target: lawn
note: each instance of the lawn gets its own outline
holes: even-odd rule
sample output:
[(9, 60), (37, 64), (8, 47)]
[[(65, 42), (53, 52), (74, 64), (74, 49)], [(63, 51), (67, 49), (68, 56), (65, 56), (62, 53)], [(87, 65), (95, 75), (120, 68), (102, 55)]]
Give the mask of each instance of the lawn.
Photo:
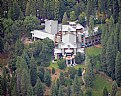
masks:
[[(59, 69), (59, 68), (57, 63), (51, 63), (49, 67), (50, 68), (52, 68)], [(84, 64), (79, 64), (73, 67), (76, 69), (81, 68), (83, 68), (81, 69), (85, 68), (85, 65)], [(65, 68), (68, 69), (70, 67)]]
[(87, 56), (96, 56), (101, 53), (101, 48), (98, 48), (94, 46), (92, 47), (86, 48), (86, 52)]
[(55, 62), (56, 63), (51, 63), (49, 67), (49, 68), (53, 68), (58, 69), (59, 68), (57, 63)]
[(84, 64), (79, 64), (73, 67), (76, 69), (83, 68), (81, 69), (85, 68), (85, 65)]
[(95, 78), (93, 90), (93, 96), (102, 96), (103, 89), (106, 85), (106, 87), (110, 93), (111, 90), (111, 85), (112, 85), (109, 81), (105, 80), (107, 79), (100, 75), (95, 75)]

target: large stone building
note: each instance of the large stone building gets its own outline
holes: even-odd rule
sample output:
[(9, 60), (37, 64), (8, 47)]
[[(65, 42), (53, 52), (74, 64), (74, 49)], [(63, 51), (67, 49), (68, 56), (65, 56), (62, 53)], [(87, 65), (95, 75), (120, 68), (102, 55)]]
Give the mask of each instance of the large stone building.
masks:
[[(55, 45), (54, 52), (54, 59), (56, 59), (61, 58), (61, 57), (65, 59), (66, 61), (67, 66), (72, 66), (76, 65), (75, 62), (75, 57), (78, 52), (82, 53), (83, 55), (84, 53), (84, 48), (92, 44), (93, 44), (99, 40), (100, 40), (100, 36), (99, 38), (94, 38), (94, 35), (93, 37), (92, 35), (93, 39), (91, 38), (90, 40), (88, 32), (88, 28), (84, 28), (82, 25), (78, 24), (77, 24), (74, 22), (69, 22), (69, 24), (67, 25), (58, 24), (58, 21), (50, 20), (46, 21), (45, 22), (45, 29), (43, 30), (37, 30), (31, 31), (33, 40), (42, 39), (46, 38), (47, 37), (54, 41)], [(95, 29), (96, 32), (99, 29)]]

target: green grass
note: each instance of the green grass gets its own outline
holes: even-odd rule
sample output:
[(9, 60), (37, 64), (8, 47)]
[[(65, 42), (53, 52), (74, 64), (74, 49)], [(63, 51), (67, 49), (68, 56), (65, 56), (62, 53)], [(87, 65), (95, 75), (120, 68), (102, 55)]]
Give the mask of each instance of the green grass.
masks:
[(76, 69), (83, 68), (81, 69), (85, 68), (85, 65), (84, 64), (79, 64), (73, 67)]
[(110, 93), (111, 89), (111, 85), (113, 85), (105, 79), (105, 78), (100, 75), (96, 75), (95, 78), (93, 90), (93, 96), (102, 96), (103, 89), (106, 85), (106, 87)]
[(56, 63), (51, 63), (49, 67), (49, 68), (53, 68), (58, 69), (59, 68), (57, 63), (55, 62)]
[[(60, 69), (59, 68), (57, 63), (56, 63), (51, 63), (49, 67), (50, 68)], [(76, 69), (81, 68), (85, 68), (85, 65), (83, 64), (79, 64), (73, 67)], [(65, 68), (68, 69), (70, 67)]]
[(101, 48), (97, 48), (93, 46), (93, 47), (86, 48), (86, 52), (87, 56), (96, 56), (101, 53)]

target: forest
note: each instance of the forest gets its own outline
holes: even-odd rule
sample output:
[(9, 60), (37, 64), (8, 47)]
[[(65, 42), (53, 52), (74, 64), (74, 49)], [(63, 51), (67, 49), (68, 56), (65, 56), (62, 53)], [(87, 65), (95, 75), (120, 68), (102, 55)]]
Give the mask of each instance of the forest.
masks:
[[(120, 29), (121, 23), (121, 0), (0, 0), (0, 96), (121, 96), (121, 27)], [(99, 30), (97, 30), (101, 32), (101, 43), (98, 48), (94, 46), (86, 49), (86, 57), (81, 56), (79, 59), (79, 53), (76, 59), (81, 63), (74, 67), (68, 67), (63, 63), (66, 62), (62, 59), (57, 60), (57, 62), (53, 64), (52, 61), (52, 57), (54, 45), (54, 42), (48, 38), (41, 40), (35, 41), (31, 43), (27, 44), (24, 42), (25, 38), (31, 38), (30, 32), (35, 29), (39, 30), (44, 29), (45, 26), (41, 25), (45, 19), (56, 20), (60, 21), (58, 23), (66, 24), (70, 21), (75, 21), (79, 23), (85, 27), (88, 26), (89, 28), (89, 34), (96, 34), (92, 31), (95, 26), (99, 26)], [(86, 71), (83, 77), (83, 70), (87, 70)], [(87, 62), (85, 67), (84, 62)], [(106, 79), (109, 78), (110, 82)]]

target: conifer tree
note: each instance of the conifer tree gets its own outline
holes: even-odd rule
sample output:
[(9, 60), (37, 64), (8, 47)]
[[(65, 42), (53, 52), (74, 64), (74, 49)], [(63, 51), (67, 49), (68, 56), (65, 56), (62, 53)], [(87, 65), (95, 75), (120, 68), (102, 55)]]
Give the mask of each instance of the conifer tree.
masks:
[(32, 87), (34, 87), (37, 81), (37, 68), (35, 60), (33, 56), (32, 55), (30, 62), (30, 73), (31, 83)]
[(22, 71), (21, 80), (20, 79), (21, 84), (20, 89), (21, 87), (21, 94), (24, 96), (26, 96), (28, 94), (29, 96), (30, 92), (31, 91), (33, 91), (29, 89), (31, 88), (30, 81), (30, 76), (27, 69), (24, 68)]
[(35, 0), (28, 0), (27, 2), (25, 15), (27, 16), (31, 16), (30, 15), (36, 16), (36, 10), (35, 5), (36, 7), (35, 2), (36, 4)]
[(46, 85), (46, 86), (50, 87), (51, 83), (51, 76), (49, 70), (46, 70), (44, 76), (44, 82)]
[(76, 11), (72, 11), (71, 13), (70, 11), (70, 21), (75, 21), (77, 18), (75, 12)]
[(68, 24), (68, 18), (66, 12), (65, 12), (63, 16), (62, 23), (64, 25)]
[(67, 87), (67, 96), (72, 96), (72, 90), (70, 84), (68, 84)]
[(40, 80), (38, 79), (37, 78), (37, 82), (35, 86), (35, 92), (37, 96), (44, 96), (44, 87)]
[(113, 81), (112, 86), (111, 96), (116, 96), (117, 90), (118, 90), (118, 86), (116, 82), (117, 81)]
[(64, 96), (64, 88), (61, 84), (59, 87), (59, 89), (58, 96)]
[(54, 13), (55, 15), (54, 14), (55, 18), (53, 19), (58, 20), (60, 19), (59, 9), (60, 5), (60, 1), (58, 0), (56, 0), (55, 3), (55, 9)]
[(19, 19), (21, 9), (20, 9), (17, 1), (15, 0), (14, 0), (13, 4), (9, 10), (8, 15), (8, 17), (12, 19), (12, 20), (16, 20)]
[(15, 44), (15, 55), (17, 56), (21, 56), (24, 48), (24, 46), (21, 40), (18, 39)]
[(72, 92), (74, 96), (83, 96), (83, 91), (82, 93), (80, 82), (77, 75), (76, 75), (73, 82), (73, 92)]
[(65, 84), (65, 80), (63, 72), (61, 72), (59, 78), (60, 85), (64, 85)]
[(51, 88), (51, 96), (58, 96), (58, 92), (57, 87), (55, 81), (54, 81)]
[(115, 68), (115, 75), (116, 81), (119, 87), (120, 85), (121, 87), (121, 76), (120, 72), (121, 68), (121, 53), (119, 52), (117, 52), (117, 54), (115, 62), (116, 63)]
[(114, 45), (113, 41), (114, 37), (113, 39), (113, 31), (107, 42), (106, 53), (106, 62), (108, 66), (107, 67), (107, 71), (109, 76), (112, 77), (113, 80), (115, 77), (115, 72), (114, 74), (115, 70), (115, 61), (114, 50), (115, 50), (113, 46), (114, 46), (113, 43)]
[(82, 76), (82, 71), (80, 67), (78, 70), (78, 76)]
[(108, 96), (108, 91), (106, 87), (104, 87), (103, 91), (103, 95), (101, 96)]

